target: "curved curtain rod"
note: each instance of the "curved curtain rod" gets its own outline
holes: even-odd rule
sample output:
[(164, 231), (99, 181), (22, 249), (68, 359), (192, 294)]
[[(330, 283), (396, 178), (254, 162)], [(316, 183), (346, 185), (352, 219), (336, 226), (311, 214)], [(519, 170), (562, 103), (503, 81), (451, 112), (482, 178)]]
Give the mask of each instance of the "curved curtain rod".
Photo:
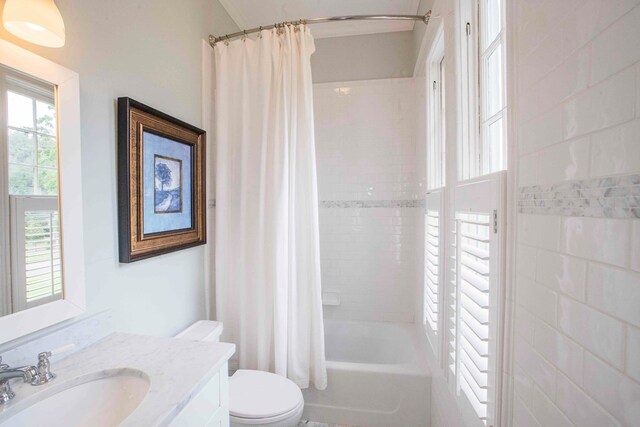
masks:
[(274, 24), (254, 28), (220, 36), (209, 35), (209, 44), (214, 47), (217, 42), (224, 41), (228, 41), (233, 38), (239, 37), (258, 32), (275, 28), (280, 28), (286, 25), (312, 24), (339, 21), (374, 20), (388, 21), (393, 20), (398, 20), (421, 21), (428, 25), (431, 15), (431, 9), (424, 15), (355, 15), (345, 16), (323, 17), (307, 19), (303, 19), (296, 21), (286, 21)]

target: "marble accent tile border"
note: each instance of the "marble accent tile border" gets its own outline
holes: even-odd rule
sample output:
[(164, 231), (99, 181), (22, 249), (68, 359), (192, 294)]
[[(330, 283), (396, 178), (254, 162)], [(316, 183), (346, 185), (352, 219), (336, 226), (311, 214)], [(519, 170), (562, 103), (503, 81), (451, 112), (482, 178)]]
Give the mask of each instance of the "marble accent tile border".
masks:
[[(322, 208), (425, 208), (425, 203), (424, 199), (416, 200), (410, 199), (408, 200), (327, 200), (319, 201), (319, 207)], [(216, 208), (216, 200), (211, 198), (208, 202), (208, 208)]]
[(615, 218), (640, 218), (640, 174), (635, 174), (566, 182), (552, 185), (520, 187), (518, 197), (518, 212), (526, 214), (543, 214), (569, 216)]
[(423, 199), (418, 200), (412, 199), (407, 200), (324, 200), (319, 202), (319, 207), (322, 208), (424, 208), (425, 204)]

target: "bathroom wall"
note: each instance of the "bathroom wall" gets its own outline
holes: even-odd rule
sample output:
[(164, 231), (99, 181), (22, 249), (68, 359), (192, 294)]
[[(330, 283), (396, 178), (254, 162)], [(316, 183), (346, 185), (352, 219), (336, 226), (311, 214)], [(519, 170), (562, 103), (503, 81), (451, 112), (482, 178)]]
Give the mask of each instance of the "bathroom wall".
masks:
[(321, 260), (323, 291), (340, 293), (341, 305), (336, 307), (325, 307), (325, 318), (339, 319), (412, 322), (414, 318), (415, 285), (416, 276), (414, 244), (417, 237), (417, 210), (421, 212), (414, 160), (416, 154), (415, 133), (415, 84), (413, 79), (383, 79), (366, 81), (314, 84), (314, 97), (320, 224)]
[(195, 320), (205, 318), (204, 263), (204, 248), (200, 247), (126, 265), (118, 263), (117, 237), (116, 162), (116, 140), (115, 99), (120, 96), (128, 96), (198, 126), (202, 125), (201, 66), (201, 40), (211, 33), (228, 33), (237, 29), (217, 0), (188, 0), (179, 2), (167, 0), (143, 1), (119, 0), (57, 0), (66, 25), (67, 46), (59, 49), (42, 48), (23, 42), (0, 29), (1, 37), (78, 72), (80, 76), (84, 225), (87, 298), (87, 315), (111, 309), (116, 329), (154, 335), (172, 335)]
[[(316, 51), (311, 58), (314, 83), (406, 77), (412, 77), (415, 62), (412, 31), (404, 31), (364, 35), (315, 39)], [(416, 26), (424, 24), (417, 22)]]
[(515, 32), (512, 63), (516, 85), (515, 106), (519, 177), (514, 369), (515, 383), (513, 426), (637, 426), (640, 414), (640, 182), (640, 2), (634, 0), (542, 1), (516, 0), (514, 6)]

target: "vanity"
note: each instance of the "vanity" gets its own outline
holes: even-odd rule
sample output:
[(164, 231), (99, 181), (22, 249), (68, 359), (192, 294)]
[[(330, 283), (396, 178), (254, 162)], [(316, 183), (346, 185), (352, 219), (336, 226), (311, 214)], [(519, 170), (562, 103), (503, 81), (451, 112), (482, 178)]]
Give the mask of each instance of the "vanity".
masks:
[(174, 338), (153, 337), (120, 333), (114, 333), (94, 344), (57, 362), (52, 357), (51, 370), (57, 377), (41, 387), (19, 382), (12, 384), (16, 397), (0, 408), (0, 425), (8, 427), (34, 425), (75, 427), (86, 426), (99, 427), (116, 426), (229, 426), (228, 381), (228, 360), (235, 351), (234, 344), (190, 341)]

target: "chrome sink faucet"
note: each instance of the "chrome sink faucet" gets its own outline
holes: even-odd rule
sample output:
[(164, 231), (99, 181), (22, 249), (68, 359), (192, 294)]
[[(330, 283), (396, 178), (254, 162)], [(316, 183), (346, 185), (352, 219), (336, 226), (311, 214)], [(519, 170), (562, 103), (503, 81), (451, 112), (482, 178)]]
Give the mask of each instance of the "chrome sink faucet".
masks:
[(0, 357), (0, 405), (5, 404), (15, 397), (15, 393), (11, 390), (10, 381), (14, 379), (22, 379), (24, 383), (29, 383), (34, 386), (45, 384), (55, 378), (54, 374), (50, 372), (50, 363), (48, 359), (51, 355), (51, 352), (43, 352), (38, 355), (38, 366), (25, 366), (13, 368), (6, 364), (2, 364), (2, 357)]

